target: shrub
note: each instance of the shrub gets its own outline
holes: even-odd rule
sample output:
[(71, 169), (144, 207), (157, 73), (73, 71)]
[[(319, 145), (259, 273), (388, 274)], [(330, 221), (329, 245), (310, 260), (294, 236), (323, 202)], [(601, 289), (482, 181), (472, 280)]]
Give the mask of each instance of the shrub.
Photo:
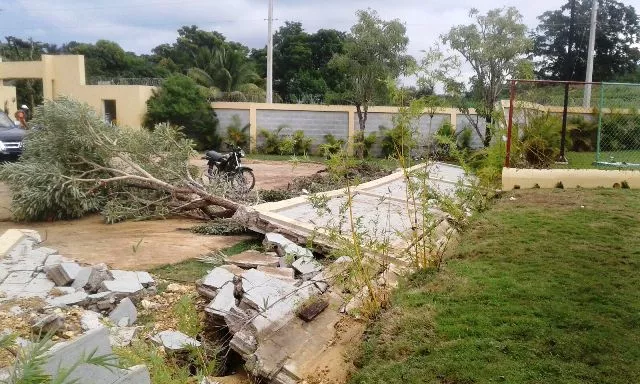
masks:
[(569, 121), (568, 131), (571, 142), (571, 151), (578, 152), (584, 152), (593, 151), (596, 149), (597, 141), (597, 132), (598, 124), (597, 119), (588, 120), (581, 116), (577, 117), (572, 117)]
[(226, 130), (227, 132), (226, 137), (226, 141), (231, 144), (235, 146), (245, 148), (249, 144), (250, 140), (249, 130), (250, 128), (250, 123), (243, 126), (240, 117), (237, 115), (233, 115), (231, 124), (227, 126)]
[(357, 131), (354, 137), (354, 153), (362, 153), (363, 157), (368, 157), (371, 155), (371, 151), (372, 147), (377, 143), (378, 137), (376, 132), (372, 132), (366, 135), (361, 131)]
[(281, 149), (282, 143), (284, 139), (281, 134), (284, 129), (289, 128), (285, 125), (280, 125), (275, 131), (271, 131), (264, 129), (260, 129), (259, 136), (264, 139), (263, 143), (260, 147), (260, 151), (265, 154), (279, 154)]
[(539, 168), (547, 168), (555, 161), (559, 151), (562, 124), (560, 118), (547, 113), (533, 113), (527, 117), (525, 124), (517, 124), (519, 129), (522, 133), (521, 147), (522, 153), (522, 158), (528, 166)]
[(293, 150), (293, 155), (305, 155), (310, 153), (312, 145), (313, 139), (306, 137), (304, 131), (300, 130), (294, 131), (293, 138), (294, 143)]
[(320, 154), (326, 158), (328, 158), (332, 155), (336, 154), (344, 149), (345, 141), (342, 139), (338, 139), (332, 134), (325, 134), (324, 137), (325, 143), (320, 145), (318, 148)]
[(383, 136), (381, 144), (382, 148), (382, 153), (384, 157), (391, 157), (398, 158), (400, 153), (405, 157), (409, 156), (411, 151), (415, 146), (416, 144), (413, 133), (409, 125), (399, 122), (391, 129), (381, 126), (380, 129), (383, 133)]

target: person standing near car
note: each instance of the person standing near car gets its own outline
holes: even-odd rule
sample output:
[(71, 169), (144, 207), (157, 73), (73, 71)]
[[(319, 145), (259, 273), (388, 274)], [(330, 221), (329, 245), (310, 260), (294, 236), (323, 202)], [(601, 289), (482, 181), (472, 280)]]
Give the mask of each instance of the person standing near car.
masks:
[(19, 110), (15, 112), (16, 124), (18, 125), (22, 128), (24, 129), (28, 129), (27, 122), (28, 115), (29, 109), (26, 105), (22, 105)]

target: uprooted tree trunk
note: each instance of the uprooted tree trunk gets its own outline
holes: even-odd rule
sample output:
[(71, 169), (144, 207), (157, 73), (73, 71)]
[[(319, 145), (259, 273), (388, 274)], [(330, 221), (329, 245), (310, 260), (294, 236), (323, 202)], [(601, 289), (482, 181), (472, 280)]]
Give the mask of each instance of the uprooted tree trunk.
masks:
[(47, 103), (37, 109), (33, 125), (41, 127), (29, 133), (26, 138), (24, 154), (19, 162), (6, 164), (0, 168), (0, 179), (7, 182), (13, 194), (12, 211), (17, 220), (26, 221), (76, 218), (92, 212), (101, 211), (107, 222), (184, 215), (204, 218), (230, 217), (240, 205), (228, 198), (227, 184), (223, 182), (206, 184), (196, 181), (201, 171), (188, 164), (194, 155), (193, 144), (180, 131), (165, 124), (157, 125), (153, 131), (128, 128), (114, 128), (104, 123), (89, 106), (67, 99)]

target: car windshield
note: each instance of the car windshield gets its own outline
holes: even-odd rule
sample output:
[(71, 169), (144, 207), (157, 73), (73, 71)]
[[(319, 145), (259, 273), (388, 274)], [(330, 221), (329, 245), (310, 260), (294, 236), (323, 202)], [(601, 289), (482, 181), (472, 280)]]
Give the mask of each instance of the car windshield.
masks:
[(0, 129), (8, 129), (15, 128), (15, 126), (12, 120), (4, 113), (0, 112)]

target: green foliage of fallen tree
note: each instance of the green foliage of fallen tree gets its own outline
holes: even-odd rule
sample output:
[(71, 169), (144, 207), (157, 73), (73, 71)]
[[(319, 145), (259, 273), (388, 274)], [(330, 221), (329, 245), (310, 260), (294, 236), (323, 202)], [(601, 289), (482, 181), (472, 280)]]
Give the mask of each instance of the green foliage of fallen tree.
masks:
[(225, 192), (220, 189), (223, 183), (212, 183), (206, 186), (196, 181), (197, 170), (189, 166), (189, 161), (195, 154), (193, 142), (185, 137), (180, 130), (164, 124), (157, 125), (153, 131), (141, 129), (115, 128), (105, 123), (90, 106), (68, 99), (48, 102), (36, 109), (33, 125), (43, 127), (30, 132), (25, 139), (23, 157), (17, 162), (3, 164), (0, 168), (0, 179), (8, 184), (13, 194), (12, 210), (16, 220), (25, 221), (59, 220), (77, 218), (92, 212), (101, 212), (107, 222), (164, 217), (178, 214), (210, 218), (231, 215), (239, 204), (223, 197)]

